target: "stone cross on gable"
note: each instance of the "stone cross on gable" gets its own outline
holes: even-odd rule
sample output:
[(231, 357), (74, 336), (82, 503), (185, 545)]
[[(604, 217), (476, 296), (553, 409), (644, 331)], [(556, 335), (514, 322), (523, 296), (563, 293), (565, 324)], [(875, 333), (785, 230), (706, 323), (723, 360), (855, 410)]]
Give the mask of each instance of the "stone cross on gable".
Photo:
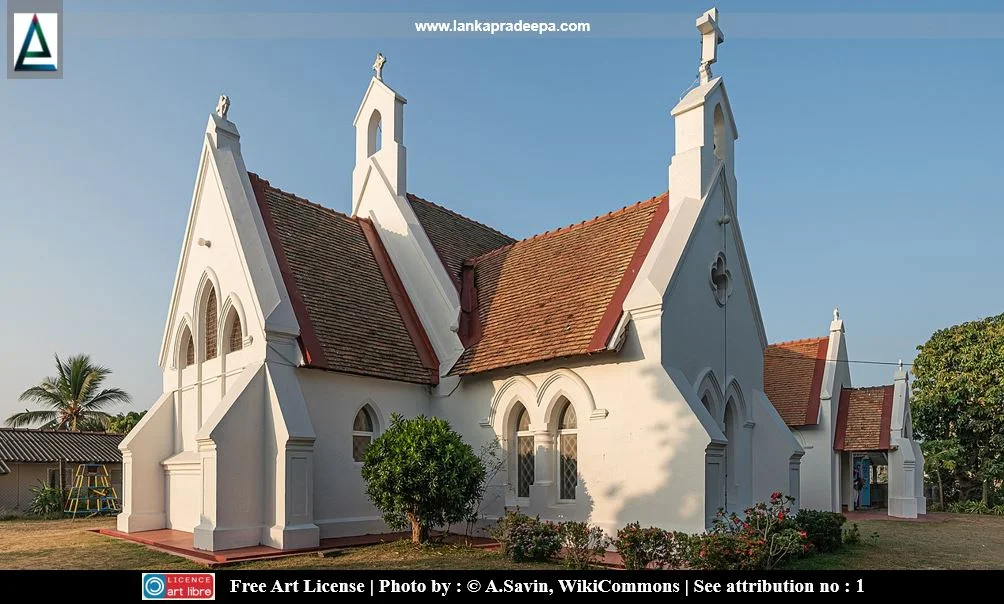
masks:
[(702, 36), (702, 51), (699, 75), (701, 84), (709, 82), (712, 76), (711, 71), (711, 64), (717, 62), (717, 51), (718, 45), (724, 42), (724, 34), (718, 26), (718, 8), (711, 8), (697, 19), (696, 26)]
[(382, 53), (378, 52), (374, 63), (372, 67), (375, 72), (376, 79), (382, 81), (382, 70), (386, 60)]
[(230, 101), (228, 95), (220, 95), (216, 109), (217, 115), (225, 120), (228, 119), (227, 117), (230, 106)]

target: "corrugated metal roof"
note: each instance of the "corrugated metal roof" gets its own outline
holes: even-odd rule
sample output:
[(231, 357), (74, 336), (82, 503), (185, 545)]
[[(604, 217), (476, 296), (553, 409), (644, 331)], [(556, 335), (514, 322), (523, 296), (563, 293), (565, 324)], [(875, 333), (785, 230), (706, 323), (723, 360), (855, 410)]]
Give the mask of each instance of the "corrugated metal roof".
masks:
[(121, 463), (121, 453), (117, 447), (125, 435), (90, 432), (77, 432), (8, 428), (0, 428), (0, 467), (4, 462), (39, 463), (63, 461), (81, 463)]
[(3, 460), (0, 460), (0, 475), (3, 475), (9, 473), (9, 467), (5, 464)]

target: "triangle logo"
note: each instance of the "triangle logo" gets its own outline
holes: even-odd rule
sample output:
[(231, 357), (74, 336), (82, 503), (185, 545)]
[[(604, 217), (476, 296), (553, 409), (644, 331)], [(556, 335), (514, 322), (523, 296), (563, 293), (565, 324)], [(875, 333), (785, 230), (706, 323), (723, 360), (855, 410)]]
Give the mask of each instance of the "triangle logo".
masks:
[[(37, 59), (42, 58), (52, 58), (44, 33), (39, 22), (38, 15), (35, 13), (29, 26), (16, 63), (14, 69), (16, 71), (56, 71), (56, 65), (53, 63), (33, 63), (25, 64), (25, 58)], [(29, 50), (32, 40), (37, 38), (41, 50)]]

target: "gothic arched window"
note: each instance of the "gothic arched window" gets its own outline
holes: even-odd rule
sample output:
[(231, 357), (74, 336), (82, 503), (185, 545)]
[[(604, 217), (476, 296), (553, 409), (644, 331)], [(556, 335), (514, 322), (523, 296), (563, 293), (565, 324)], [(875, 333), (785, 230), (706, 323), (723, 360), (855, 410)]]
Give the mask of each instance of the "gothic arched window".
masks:
[(558, 465), (559, 477), (559, 500), (574, 500), (576, 496), (576, 490), (578, 479), (577, 448), (577, 419), (574, 407), (566, 399), (559, 411), (557, 438), (559, 461)]

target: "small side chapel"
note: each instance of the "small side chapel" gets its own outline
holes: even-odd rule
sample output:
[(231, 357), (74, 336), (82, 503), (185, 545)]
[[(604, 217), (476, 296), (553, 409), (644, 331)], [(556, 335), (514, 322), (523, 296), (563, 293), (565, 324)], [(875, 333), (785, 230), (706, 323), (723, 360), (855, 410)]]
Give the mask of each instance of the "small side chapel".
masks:
[(315, 546), (324, 538), (387, 532), (379, 513), (367, 499), (360, 471), (364, 450), (387, 426), (391, 414), (440, 416), (475, 447), (499, 441), (508, 461), (486, 492), (479, 511), (487, 525), (511, 506), (551, 520), (589, 520), (611, 534), (631, 521), (691, 532), (703, 531), (719, 508), (738, 511), (776, 491), (799, 495), (802, 449), (764, 391), (764, 352), (768, 345), (740, 227), (734, 144), (739, 136), (723, 78), (711, 73), (724, 37), (714, 8), (696, 20), (702, 40), (699, 82), (671, 109), (676, 131), (668, 190), (598, 217), (519, 240), (410, 192), (404, 132), (406, 100), (384, 80), (385, 58), (379, 54), (353, 123), (356, 135), (351, 198), (324, 205), (308, 201), (247, 170), (227, 96), (210, 115), (160, 353), (164, 392), (123, 443), (124, 507), (117, 528), (128, 533), (167, 528), (191, 533), (194, 548), (220, 550), (261, 544), (285, 550)]
[(908, 376), (901, 361), (893, 374), (893, 384), (856, 388), (852, 386), (844, 322), (838, 309), (834, 309), (828, 336), (772, 344), (764, 351), (764, 383), (766, 393), (805, 451), (801, 466), (807, 479), (801, 482), (800, 503), (805, 508), (838, 512), (884, 508), (890, 517), (911, 518), (926, 514), (926, 498), (924, 494), (924, 458), (919, 443), (913, 437)]

